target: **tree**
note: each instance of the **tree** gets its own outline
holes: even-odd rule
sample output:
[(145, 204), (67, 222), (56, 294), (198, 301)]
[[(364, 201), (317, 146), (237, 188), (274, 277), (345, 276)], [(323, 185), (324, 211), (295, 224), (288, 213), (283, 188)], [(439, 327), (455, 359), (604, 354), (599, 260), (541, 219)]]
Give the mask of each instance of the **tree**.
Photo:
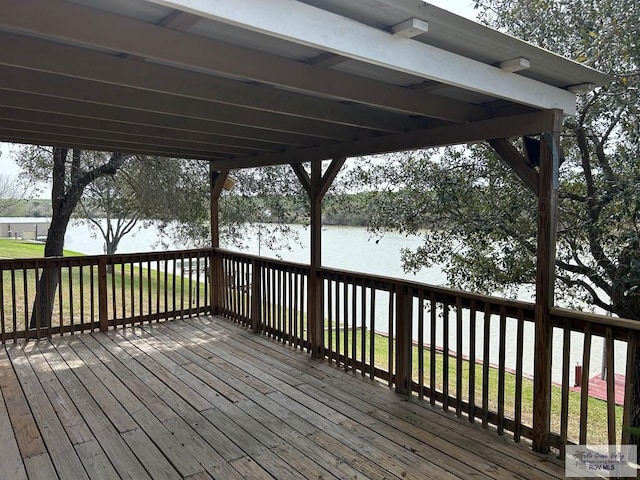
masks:
[[(486, 24), (610, 74), (613, 80), (607, 85), (579, 96), (577, 114), (565, 119), (561, 140), (565, 159), (560, 170), (559, 209), (556, 273), (557, 280), (556, 297), (567, 304), (588, 304), (627, 318), (640, 320), (640, 112), (640, 2), (633, 0), (476, 0), (479, 17)], [(468, 148), (448, 148), (436, 153), (414, 152), (390, 159), (388, 164), (372, 161), (357, 168), (351, 177), (360, 185), (386, 185), (384, 191), (372, 197), (372, 229), (382, 232), (389, 229), (417, 233), (423, 228), (424, 244), (416, 250), (402, 253), (406, 269), (416, 269), (436, 263), (444, 265), (451, 286), (489, 293), (499, 290), (513, 293), (519, 285), (535, 282), (536, 202), (532, 195), (486, 145), (475, 145)], [(632, 425), (640, 426), (640, 382), (637, 382), (633, 408)], [(636, 369), (640, 372), (640, 355), (636, 360)]]
[(139, 179), (138, 173), (141, 171), (139, 159), (135, 158), (136, 162), (130, 161), (123, 165), (115, 175), (98, 178), (86, 187), (84, 194), (79, 203), (80, 209), (80, 218), (88, 223), (90, 229), (99, 232), (104, 241), (105, 249), (104, 253), (108, 255), (115, 254), (122, 239), (134, 229), (142, 220), (142, 214), (143, 208), (136, 193), (135, 186)]
[[(297, 235), (290, 225), (309, 209), (305, 194), (289, 165), (248, 170), (233, 171), (234, 186), (230, 191), (223, 190), (220, 203), (220, 237), (222, 242), (243, 249), (248, 238), (259, 234), (263, 243), (273, 250), (289, 248), (290, 243), (297, 241)], [(135, 186), (136, 194), (144, 208), (143, 217), (158, 220), (161, 236), (170, 238), (179, 244), (203, 247), (211, 245), (210, 218), (210, 184), (208, 163), (175, 159), (149, 158), (143, 163), (144, 172)]]
[[(16, 159), (16, 163), (21, 167), (32, 181), (37, 182), (51, 180), (52, 190), (52, 218), (44, 250), (44, 257), (62, 256), (66, 229), (73, 213), (81, 198), (86, 187), (98, 179), (115, 174), (128, 156), (121, 153), (106, 154), (73, 150), (69, 159), (69, 149), (58, 147), (49, 148), (35, 147), (26, 147)], [(54, 298), (59, 279), (57, 270), (51, 269), (42, 272), (29, 327), (35, 328), (39, 320), (42, 326), (48, 325), (51, 318)]]
[(14, 206), (18, 204), (26, 196), (26, 189), (20, 185), (20, 183), (17, 178), (4, 174), (0, 174), (0, 216), (2, 216)]

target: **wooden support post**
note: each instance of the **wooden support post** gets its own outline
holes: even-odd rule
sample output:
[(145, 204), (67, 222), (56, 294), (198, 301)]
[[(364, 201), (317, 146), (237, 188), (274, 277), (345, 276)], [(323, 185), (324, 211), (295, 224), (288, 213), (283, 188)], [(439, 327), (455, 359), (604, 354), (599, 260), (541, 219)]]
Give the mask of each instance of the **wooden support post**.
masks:
[(261, 294), (261, 279), (262, 269), (259, 261), (256, 258), (252, 259), (251, 296), (251, 304), (250, 306), (251, 310), (250, 314), (251, 318), (251, 328), (254, 333), (259, 333), (262, 327), (262, 323), (260, 315), (261, 309), (260, 310)]
[(323, 283), (318, 274), (317, 268), (321, 266), (321, 257), (322, 251), (321, 247), (322, 227), (321, 221), (322, 207), (322, 197), (318, 193), (320, 188), (322, 177), (321, 167), (323, 166), (321, 161), (314, 161), (311, 165), (311, 173), (310, 186), (311, 214), (310, 241), (311, 245), (310, 260), (311, 269), (310, 270), (308, 303), (308, 328), (311, 352), (314, 357), (322, 357), (324, 352), (323, 332), (324, 324), (322, 317), (322, 303), (323, 299), (322, 288)]
[(412, 391), (412, 308), (413, 298), (411, 293), (408, 288), (401, 285), (396, 285), (395, 289), (396, 301), (396, 353), (395, 364), (396, 362), (395, 388), (398, 393), (410, 395)]
[(221, 260), (216, 251), (219, 247), (219, 198), (228, 175), (228, 171), (217, 172), (212, 169), (210, 164), (210, 214), (211, 236), (211, 244), (212, 250), (210, 260), (210, 310), (212, 314), (219, 314), (221, 310), (222, 302), (224, 295), (225, 284)]
[(99, 328), (100, 332), (105, 332), (108, 330), (107, 295), (107, 258), (103, 256), (99, 257), (98, 270), (98, 286)]
[(324, 175), (322, 175), (322, 161), (312, 161), (311, 166), (311, 177), (301, 164), (290, 164), (310, 198), (311, 206), (311, 244), (310, 271), (308, 285), (307, 327), (309, 334), (310, 350), (313, 356), (320, 357), (324, 354), (323, 348), (324, 342), (324, 321), (322, 313), (323, 293), (323, 282), (319, 277), (317, 268), (321, 266), (322, 251), (321, 247), (322, 225), (321, 221), (322, 215), (322, 200), (345, 161), (345, 157), (332, 160)]
[(554, 278), (556, 255), (556, 243), (558, 176), (560, 158), (559, 149), (559, 135), (562, 119), (562, 111), (554, 110), (549, 112), (553, 117), (553, 130), (542, 135), (540, 152), (538, 194), (538, 225), (535, 320), (534, 373), (533, 430), (533, 449), (546, 454), (549, 450), (551, 394), (551, 352), (552, 329), (549, 312), (549, 308), (554, 305)]

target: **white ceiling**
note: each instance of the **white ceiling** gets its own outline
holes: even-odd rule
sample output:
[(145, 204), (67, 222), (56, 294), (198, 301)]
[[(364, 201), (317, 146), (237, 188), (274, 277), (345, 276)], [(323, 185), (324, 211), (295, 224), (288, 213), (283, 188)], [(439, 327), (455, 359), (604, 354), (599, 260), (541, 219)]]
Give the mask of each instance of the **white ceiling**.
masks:
[[(566, 88), (580, 84), (602, 85), (607, 76), (418, 0), (175, 0), (4, 0), (0, 27), (0, 141), (55, 145), (212, 160), (220, 169), (346, 156), (539, 133), (547, 127), (544, 111), (558, 108), (571, 115), (576, 97)], [(428, 22), (428, 31), (412, 38), (391, 34), (391, 27), (412, 18)], [(500, 69), (499, 63), (519, 57), (529, 60), (531, 67), (513, 74)]]

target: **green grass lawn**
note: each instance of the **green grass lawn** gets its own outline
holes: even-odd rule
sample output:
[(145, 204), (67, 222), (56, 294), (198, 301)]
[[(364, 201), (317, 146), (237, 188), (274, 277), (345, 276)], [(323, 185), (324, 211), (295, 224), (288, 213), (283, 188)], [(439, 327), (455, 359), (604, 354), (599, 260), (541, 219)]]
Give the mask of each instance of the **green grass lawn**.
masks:
[[(111, 319), (136, 317), (176, 310), (188, 309), (195, 304), (198, 297), (200, 306), (208, 304), (204, 283), (193, 277), (190, 285), (188, 278), (147, 268), (136, 265), (127, 264), (123, 266), (116, 265), (113, 272), (107, 274), (107, 317)], [(99, 301), (98, 286), (98, 266), (60, 268), (60, 287), (55, 297), (51, 322), (52, 326), (97, 322)], [(17, 269), (12, 272), (7, 270), (2, 273), (2, 316), (4, 331), (8, 333), (25, 330), (29, 322), (35, 296), (37, 279), (43, 270), (25, 269)], [(23, 258), (43, 258), (43, 244), (12, 240), (0, 239), (0, 257)], [(76, 252), (65, 250), (64, 256), (84, 256)]]
[[(44, 244), (42, 243), (8, 239), (0, 239), (0, 259), (38, 258), (42, 258), (44, 254)], [(69, 250), (64, 250), (63, 256), (85, 256), (83, 254)]]

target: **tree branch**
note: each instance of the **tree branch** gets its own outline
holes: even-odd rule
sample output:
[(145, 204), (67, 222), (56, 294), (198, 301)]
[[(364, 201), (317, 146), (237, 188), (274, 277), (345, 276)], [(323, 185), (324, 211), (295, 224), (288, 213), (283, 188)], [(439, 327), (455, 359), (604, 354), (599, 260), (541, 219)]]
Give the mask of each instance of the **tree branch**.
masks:
[(577, 286), (584, 289), (591, 296), (593, 304), (601, 308), (606, 311), (612, 312), (612, 308), (610, 304), (603, 301), (599, 296), (593, 287), (593, 286), (581, 279), (573, 279), (559, 275), (558, 279), (570, 287), (574, 287)]

